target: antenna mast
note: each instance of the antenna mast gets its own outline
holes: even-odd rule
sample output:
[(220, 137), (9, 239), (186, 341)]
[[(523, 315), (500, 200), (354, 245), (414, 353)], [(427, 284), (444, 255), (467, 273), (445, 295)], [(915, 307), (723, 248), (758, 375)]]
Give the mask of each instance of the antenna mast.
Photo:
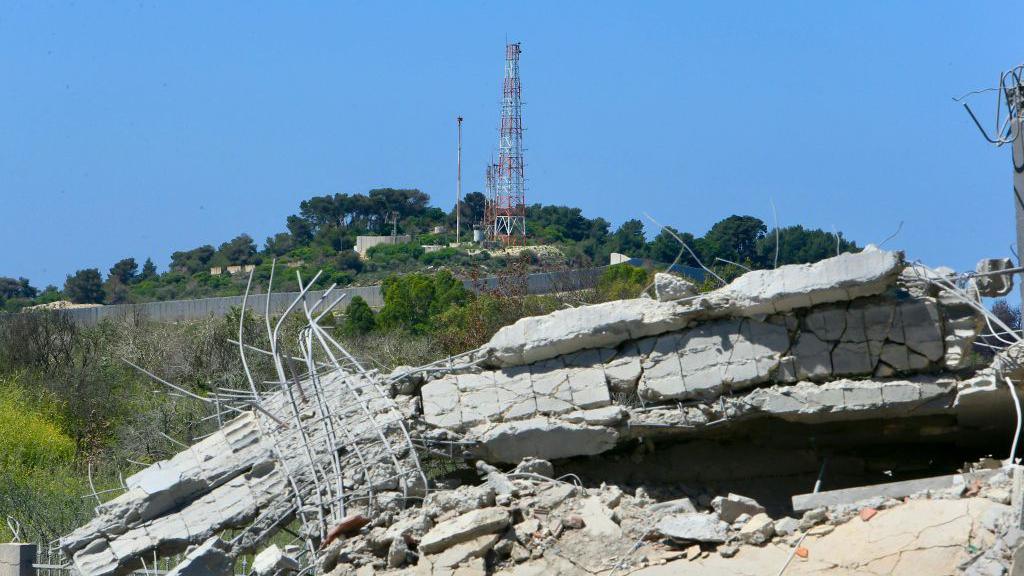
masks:
[(526, 227), (525, 216), (524, 167), (522, 137), (523, 133), (521, 91), (521, 83), (519, 73), (519, 57), (522, 49), (519, 43), (508, 43), (506, 49), (499, 145), (499, 157), (495, 175), (495, 191), (492, 216), (493, 220), (488, 223), (493, 230), (493, 238), (501, 241), (506, 245), (525, 245)]
[(461, 163), (462, 141), (462, 127), (463, 117), (457, 116), (457, 123), (458, 132), (457, 165), (456, 218), (456, 244), (461, 243), (461, 200), (462, 196), (461, 189)]

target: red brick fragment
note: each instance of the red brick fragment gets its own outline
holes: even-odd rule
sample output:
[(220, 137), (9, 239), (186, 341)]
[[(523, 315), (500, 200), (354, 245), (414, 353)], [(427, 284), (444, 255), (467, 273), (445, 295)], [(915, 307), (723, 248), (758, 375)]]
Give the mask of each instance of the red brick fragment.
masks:
[(867, 507), (860, 510), (859, 515), (862, 521), (866, 522), (873, 518), (878, 512), (878, 509)]

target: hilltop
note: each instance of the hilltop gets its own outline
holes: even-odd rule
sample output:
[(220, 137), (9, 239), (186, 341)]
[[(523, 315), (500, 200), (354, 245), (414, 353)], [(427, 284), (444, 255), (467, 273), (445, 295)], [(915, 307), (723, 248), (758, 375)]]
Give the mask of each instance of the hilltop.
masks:
[[(610, 253), (617, 252), (663, 264), (675, 261), (681, 250), (676, 233), (705, 264), (731, 276), (744, 268), (770, 267), (779, 264), (810, 262), (857, 248), (841, 234), (792, 226), (779, 229), (779, 249), (776, 257), (776, 232), (754, 216), (729, 215), (700, 236), (685, 231), (649, 229), (638, 219), (630, 219), (614, 229), (608, 219), (584, 217), (582, 208), (535, 204), (527, 207), (528, 245), (515, 252), (478, 246), (468, 242), (472, 235), (472, 224), (483, 220), (485, 197), (480, 191), (466, 194), (462, 203), (462, 244), (455, 243), (455, 208), (448, 211), (430, 204), (430, 196), (417, 189), (379, 188), (364, 194), (337, 194), (314, 197), (301, 202), (297, 213), (286, 217), (283, 231), (266, 238), (261, 247), (245, 232), (214, 247), (208, 244), (171, 253), (169, 268), (161, 273), (150, 257), (141, 266), (133, 256), (114, 262), (104, 274), (101, 267), (87, 267), (69, 273), (63, 287), (48, 286), (40, 291), (27, 278), (0, 278), (0, 308), (10, 311), (61, 300), (82, 304), (117, 304), (242, 294), (248, 276), (245, 272), (251, 265), (255, 280), (266, 286), (274, 258), (291, 273), (276, 275), (274, 290), (297, 290), (296, 270), (306, 279), (321, 271), (316, 287), (375, 284), (394, 274), (445, 269), (462, 278), (499, 274), (513, 266), (519, 271), (588, 267), (607, 264)], [(407, 235), (410, 242), (373, 247), (362, 256), (354, 250), (358, 235)], [(680, 256), (680, 264), (699, 267), (700, 263), (689, 252)]]

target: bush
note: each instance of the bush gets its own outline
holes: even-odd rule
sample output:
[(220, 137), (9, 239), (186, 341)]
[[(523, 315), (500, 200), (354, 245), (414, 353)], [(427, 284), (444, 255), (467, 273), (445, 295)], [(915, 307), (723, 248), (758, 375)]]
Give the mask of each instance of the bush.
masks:
[(603, 301), (627, 299), (639, 297), (643, 289), (649, 284), (650, 276), (646, 270), (624, 263), (610, 266), (602, 272), (597, 285), (598, 298)]
[[(16, 377), (9, 375), (0, 381), (0, 518), (14, 518), (21, 526), (22, 538), (46, 541), (66, 532), (85, 521), (91, 514), (87, 502), (80, 496), (88, 491), (88, 487), (75, 469), (75, 443), (54, 420), (59, 411), (47, 407), (45, 403), (38, 400), (33, 402)], [(5, 541), (10, 537), (4, 524), (0, 536)]]
[(374, 246), (367, 251), (367, 255), (370, 261), (383, 267), (390, 268), (405, 264), (413, 263), (424, 254), (424, 249), (420, 246), (410, 243), (404, 244), (385, 244)]
[(364, 269), (364, 264), (358, 253), (352, 250), (346, 250), (338, 253), (335, 257), (334, 261), (335, 267), (339, 270), (347, 270), (357, 274)]
[(420, 262), (429, 266), (449, 261), (463, 253), (455, 248), (446, 247), (439, 250), (422, 254), (419, 258)]
[(380, 325), (387, 328), (405, 330), (412, 333), (424, 333), (430, 329), (433, 319), (454, 305), (461, 305), (469, 300), (470, 294), (463, 284), (445, 270), (432, 275), (418, 273), (389, 277), (381, 284), (385, 303), (378, 319)]
[(345, 321), (343, 327), (343, 332), (348, 335), (364, 335), (373, 330), (376, 326), (376, 321), (372, 310), (364, 299), (360, 296), (356, 295), (352, 299), (345, 312)]

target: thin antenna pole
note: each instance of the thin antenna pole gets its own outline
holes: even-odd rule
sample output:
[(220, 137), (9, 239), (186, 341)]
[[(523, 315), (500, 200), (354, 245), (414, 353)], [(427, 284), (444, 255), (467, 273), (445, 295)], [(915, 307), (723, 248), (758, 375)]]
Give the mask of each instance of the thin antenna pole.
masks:
[(457, 116), (458, 138), (457, 167), (456, 218), (456, 244), (461, 243), (461, 162), (462, 140), (462, 127), (463, 117)]

